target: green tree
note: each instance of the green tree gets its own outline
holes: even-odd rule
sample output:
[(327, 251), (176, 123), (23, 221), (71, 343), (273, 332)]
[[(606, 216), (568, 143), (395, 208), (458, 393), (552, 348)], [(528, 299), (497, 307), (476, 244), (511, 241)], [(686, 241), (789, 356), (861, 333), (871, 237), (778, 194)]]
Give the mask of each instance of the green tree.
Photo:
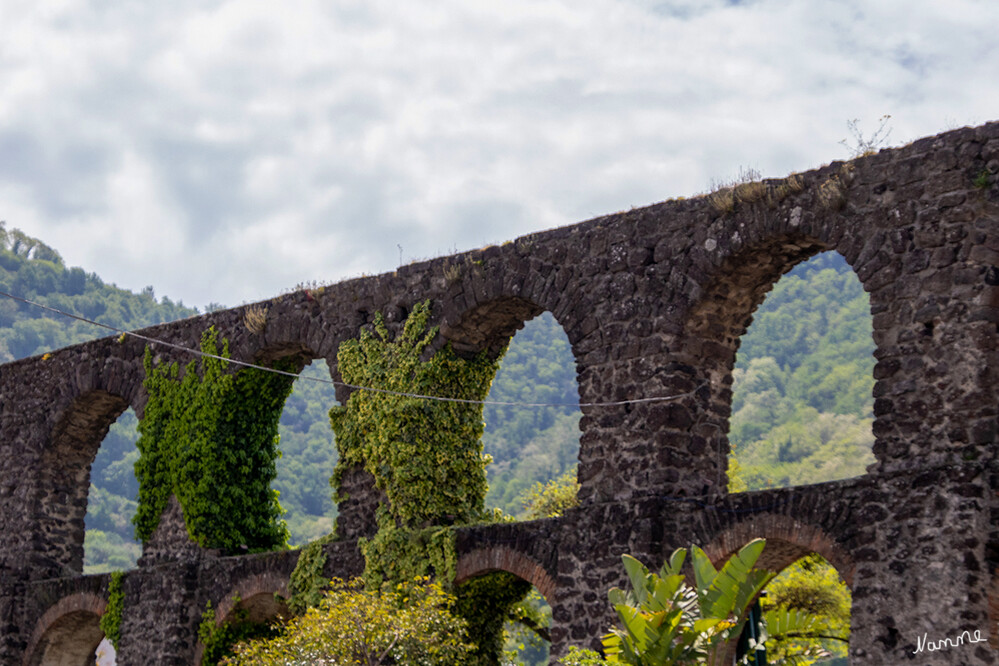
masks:
[(579, 488), (576, 468), (574, 467), (559, 477), (544, 484), (537, 482), (534, 487), (522, 496), (523, 514), (525, 519), (530, 520), (562, 516), (565, 510), (578, 506), (579, 502), (577, 497)]
[(767, 587), (762, 603), (764, 609), (793, 609), (805, 612), (817, 619), (810, 631), (792, 635), (779, 636), (767, 644), (768, 656), (779, 659), (799, 654), (806, 650), (813, 652), (823, 651), (836, 658), (846, 659), (850, 633), (851, 594), (834, 567), (818, 554), (812, 554), (799, 560), (783, 570)]
[(388, 586), (381, 591), (366, 590), (362, 581), (334, 581), (318, 606), (289, 621), (280, 635), (273, 639), (253, 641), (237, 645), (234, 655), (222, 662), (236, 666), (288, 666), (304, 664), (357, 664), (365, 666), (450, 666), (466, 663), (472, 647), (465, 639), (465, 622), (451, 612), (454, 601), (438, 584), (419, 579), (407, 584)]

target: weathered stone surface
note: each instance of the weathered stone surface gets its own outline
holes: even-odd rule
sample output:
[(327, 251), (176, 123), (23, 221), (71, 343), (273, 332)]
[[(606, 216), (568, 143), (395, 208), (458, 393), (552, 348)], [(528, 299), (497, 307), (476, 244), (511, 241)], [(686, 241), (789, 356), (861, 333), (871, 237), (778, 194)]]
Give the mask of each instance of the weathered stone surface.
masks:
[[(760, 193), (723, 207), (709, 197), (662, 203), (520, 238), (510, 243), (406, 266), (396, 271), (146, 329), (143, 335), (194, 348), (208, 325), (230, 339), (233, 357), (267, 364), (281, 358), (327, 359), (337, 380), (336, 348), (381, 312), (397, 328), (416, 303), (430, 299), (442, 337), (462, 353), (498, 353), (524, 320), (550, 310), (567, 333), (575, 358), (583, 410), (579, 472), (583, 506), (558, 520), (462, 530), (459, 536), (459, 578), (502, 567), (534, 582), (554, 605), (554, 655), (572, 643), (593, 644), (612, 620), (605, 590), (624, 582), (619, 555), (630, 551), (654, 565), (676, 547), (698, 543), (720, 558), (754, 536), (768, 537), (767, 564), (778, 569), (805, 552), (821, 552), (854, 589), (852, 663), (997, 664), (994, 647), (964, 646), (914, 655), (918, 639), (940, 640), (978, 629), (999, 648), (996, 571), (999, 564), (997, 433), (999, 426), (999, 178), (975, 187), (976, 175), (999, 170), (999, 123), (935, 136), (845, 164), (837, 162), (786, 181), (767, 181)], [(143, 414), (142, 340), (109, 338), (0, 366), (0, 661), (34, 664), (69, 631), (88, 640), (107, 588), (104, 577), (81, 577), (83, 524), (91, 464), (108, 426), (128, 406)], [(841, 252), (870, 294), (876, 359), (875, 464), (866, 477), (846, 482), (727, 496), (727, 433), (734, 357), (753, 312), (782, 273), (823, 249)], [(197, 660), (196, 627), (208, 600), (219, 609), (245, 593), (259, 598), (246, 607), (259, 614), (275, 612), (264, 588), (283, 590), (296, 558), (294, 552), (221, 559), (186, 542), (173, 514), (147, 546), (142, 566), (126, 575), (123, 664), (188, 664)], [(363, 567), (354, 538), (371, 532), (378, 494), (363, 473), (352, 474), (339, 528), (343, 541), (329, 545), (328, 575), (353, 576)], [(266, 309), (266, 325), (252, 331), (242, 322), (250, 307)], [(175, 348), (153, 346), (161, 360), (191, 360)], [(661, 403), (601, 404), (667, 396)], [(351, 389), (340, 386), (336, 397), (345, 401)]]

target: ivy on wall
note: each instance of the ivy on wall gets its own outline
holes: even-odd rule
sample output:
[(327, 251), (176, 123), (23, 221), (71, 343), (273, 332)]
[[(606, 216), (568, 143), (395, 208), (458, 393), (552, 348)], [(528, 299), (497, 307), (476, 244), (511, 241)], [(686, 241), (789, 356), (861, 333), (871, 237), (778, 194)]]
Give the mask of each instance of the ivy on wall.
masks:
[[(139, 485), (138, 509), (134, 521), (138, 538), (147, 541), (157, 526), (171, 494), (175, 494), (182, 508), (188, 535), (202, 547), (231, 551), (263, 551), (285, 546), (288, 535), (276, 493), (269, 487), (276, 474), (278, 423), (284, 403), (291, 390), (293, 378), (250, 368), (234, 373), (228, 371), (229, 344), (211, 328), (202, 335), (201, 351), (223, 359), (204, 357), (187, 365), (182, 375), (176, 363), (154, 366), (151, 351), (146, 348), (144, 385), (149, 396), (136, 445), (141, 455), (134, 468)], [(297, 370), (292, 360), (278, 362), (278, 369)]]
[(105, 637), (117, 651), (119, 646), (124, 600), (123, 582), (124, 572), (120, 571), (113, 571), (110, 576), (108, 591), (108, 601), (105, 610), (100, 619), (99, 626)]
[[(331, 482), (339, 497), (340, 482), (347, 470), (360, 465), (372, 475), (389, 502), (377, 508), (378, 534), (358, 542), (366, 562), (364, 578), (370, 590), (390, 585), (405, 585), (417, 578), (432, 573), (443, 586), (451, 587), (455, 574), (455, 527), (497, 519), (483, 508), (487, 486), (485, 468), (490, 459), (482, 453), (481, 437), (484, 427), (481, 402), (486, 396), (500, 361), (481, 354), (469, 360), (458, 357), (448, 345), (426, 360), (422, 357), (439, 331), (436, 327), (426, 330), (431, 310), (426, 301), (414, 307), (398, 335), (393, 340), (381, 315), (375, 317), (374, 331), (364, 330), (358, 339), (343, 343), (338, 352), (338, 367), (346, 383), (391, 391), (472, 400), (468, 403), (445, 402), (375, 391), (355, 391), (345, 405), (332, 407), (330, 416), (340, 457)], [(531, 585), (509, 574), (483, 576), (458, 587), (456, 610), (468, 621), (471, 639), (478, 644), (475, 664), (499, 664), (502, 648), (503, 623), (512, 607), (529, 592)]]
[(290, 578), (290, 588), (291, 596), (288, 601), (288, 609), (297, 616), (304, 613), (306, 609), (318, 606), (324, 596), (324, 589), (330, 580), (323, 576), (323, 571), (327, 558), (324, 546), (334, 540), (335, 536), (331, 534), (313, 541), (301, 548), (295, 567)]
[[(480, 439), (484, 428), (481, 404), (445, 402), (372, 391), (355, 391), (344, 406), (335, 406), (329, 411), (339, 456), (331, 483), (338, 491), (344, 472), (359, 464), (374, 476), (377, 486), (388, 496), (388, 512), (378, 518), (410, 528), (481, 520), (487, 486), (484, 468), (489, 459), (483, 455)], [(471, 400), (484, 400), (499, 363), (482, 354), (470, 360), (460, 358), (447, 345), (426, 362), (420, 359), (439, 331), (436, 327), (426, 330), (431, 308), (426, 302), (415, 306), (395, 340), (391, 340), (381, 313), (375, 317), (374, 332), (364, 329), (358, 339), (343, 342), (338, 352), (338, 367), (345, 382), (384, 390)]]
[(229, 621), (218, 624), (216, 613), (209, 600), (201, 616), (198, 632), (199, 639), (204, 645), (201, 663), (206, 666), (215, 666), (234, 653), (234, 648), (237, 643), (258, 639), (270, 639), (280, 634), (280, 627), (250, 621), (248, 610), (240, 606), (240, 599), (238, 595), (233, 598), (234, 610)]

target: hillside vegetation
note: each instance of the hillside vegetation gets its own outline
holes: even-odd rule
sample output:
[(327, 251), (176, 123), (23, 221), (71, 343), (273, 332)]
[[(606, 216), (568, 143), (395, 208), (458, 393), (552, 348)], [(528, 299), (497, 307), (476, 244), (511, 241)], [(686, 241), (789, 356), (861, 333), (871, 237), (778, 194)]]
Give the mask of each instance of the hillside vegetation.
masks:
[[(752, 489), (822, 481), (862, 474), (872, 461), (871, 446), (873, 349), (868, 300), (855, 276), (839, 255), (828, 252), (802, 264), (781, 279), (754, 316), (754, 323), (742, 340), (734, 373), (734, 392), (729, 436), (736, 459), (734, 489)], [(575, 467), (578, 455), (579, 415), (575, 363), (565, 333), (547, 312), (531, 321), (513, 338), (487, 400), (566, 404), (562, 407), (486, 406), (484, 448), (490, 456), (488, 505), (521, 516), (523, 494)], [(125, 330), (195, 315), (197, 311), (165, 298), (156, 300), (151, 286), (137, 294), (104, 283), (96, 274), (65, 266), (56, 249), (0, 223), (0, 289)], [(336, 514), (328, 481), (337, 459), (327, 411), (335, 402), (332, 385), (298, 379), (281, 416), (277, 487), (295, 545), (329, 532)], [(91, 491), (87, 517), (86, 568), (92, 572), (131, 567), (140, 552), (131, 524), (137, 490), (133, 467), (137, 457), (134, 413), (128, 409), (112, 427), (91, 469)], [(0, 361), (4, 362), (102, 336), (104, 330), (7, 299), (0, 299)], [(303, 374), (330, 379), (324, 362), (315, 361)]]

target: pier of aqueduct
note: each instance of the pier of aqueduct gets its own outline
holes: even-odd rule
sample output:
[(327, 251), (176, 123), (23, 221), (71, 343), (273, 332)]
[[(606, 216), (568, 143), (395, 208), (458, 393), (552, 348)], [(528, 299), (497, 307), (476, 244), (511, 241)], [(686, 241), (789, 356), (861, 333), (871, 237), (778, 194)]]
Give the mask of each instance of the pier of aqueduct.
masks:
[[(401, 267), (395, 273), (346, 281), (315, 292), (299, 291), (267, 301), (267, 326), (255, 333), (243, 325), (243, 307), (149, 328), (143, 334), (194, 348), (210, 324), (231, 340), (232, 357), (268, 364), (278, 359), (326, 359), (336, 379), (336, 349), (382, 312), (397, 326), (416, 303), (429, 300), (443, 339), (462, 352), (501, 349), (524, 321), (548, 310), (565, 329), (575, 357), (581, 402), (596, 403), (684, 393), (680, 401), (583, 408), (578, 471), (582, 504), (561, 518), (463, 529), (458, 536), (459, 581), (493, 570), (507, 570), (535, 584), (553, 607), (553, 654), (594, 641), (613, 621), (605, 590), (624, 581), (619, 556), (627, 551), (650, 563), (694, 542), (720, 558), (757, 536), (768, 538), (764, 564), (777, 570), (810, 551), (820, 553), (837, 568), (852, 590), (851, 664), (999, 664), (999, 445), (999, 122), (919, 140), (907, 146), (709, 197), (665, 202), (519, 238), (508, 243)], [(106, 338), (0, 367), (0, 664), (88, 664), (102, 635), (97, 622), (107, 603), (109, 577), (81, 575), (89, 469), (107, 429), (128, 406), (143, 414), (143, 341)], [(842, 253), (870, 296), (875, 351), (875, 465), (862, 477), (845, 481), (732, 495), (725, 492), (733, 358), (753, 312), (776, 280), (798, 262), (826, 249)], [(274, 612), (274, 592), (285, 593), (297, 551), (226, 557), (188, 543), (173, 503), (138, 567), (126, 574), (119, 664), (197, 664), (197, 625), (209, 600), (224, 618), (236, 598), (263, 618)], [(359, 471), (340, 514), (340, 540), (328, 545), (326, 574), (349, 577), (363, 568), (355, 538), (372, 530), (371, 484)], [(953, 637), (979, 630), (989, 641), (915, 656), (917, 638)]]

